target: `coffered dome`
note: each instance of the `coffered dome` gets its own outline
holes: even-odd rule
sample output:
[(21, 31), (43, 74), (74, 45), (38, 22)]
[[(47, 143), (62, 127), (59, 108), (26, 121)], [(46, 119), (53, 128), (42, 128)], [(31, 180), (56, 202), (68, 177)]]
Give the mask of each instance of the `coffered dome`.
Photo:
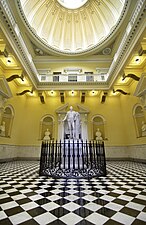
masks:
[(66, 54), (76, 54), (91, 51), (99, 46), (111, 37), (120, 23), (123, 17), (126, 7), (125, 0), (114, 0), (114, 2), (111, 0), (68, 0), (70, 1), (62, 0), (40, 0), (42, 1), (34, 0), (19, 0), (19, 8), (25, 22), (29, 28), (30, 31), (35, 35), (37, 39), (50, 49), (56, 52), (60, 52)]

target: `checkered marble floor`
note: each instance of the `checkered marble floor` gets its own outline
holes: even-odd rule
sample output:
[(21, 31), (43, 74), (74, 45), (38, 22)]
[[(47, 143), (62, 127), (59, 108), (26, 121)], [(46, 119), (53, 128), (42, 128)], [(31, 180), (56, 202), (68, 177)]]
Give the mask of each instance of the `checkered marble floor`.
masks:
[(16, 162), (0, 163), (0, 225), (20, 224), (23, 225), (43, 225), (47, 224), (54, 225), (94, 225), (92, 224), (100, 225), (104, 224), (109, 225), (126, 224), (141, 225), (146, 224), (146, 164), (123, 161), (113, 161), (107, 162), (107, 176), (98, 178), (75, 180), (77, 179), (54, 179), (38, 175), (39, 166), (39, 162), (35, 161), (18, 161)]

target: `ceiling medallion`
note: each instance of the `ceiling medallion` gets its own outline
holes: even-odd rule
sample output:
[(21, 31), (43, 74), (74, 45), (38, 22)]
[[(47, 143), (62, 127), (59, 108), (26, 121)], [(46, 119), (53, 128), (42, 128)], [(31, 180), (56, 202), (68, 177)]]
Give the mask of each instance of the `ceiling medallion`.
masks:
[(102, 53), (105, 55), (109, 55), (111, 52), (111, 48), (108, 47), (108, 48), (103, 49)]
[(85, 4), (88, 0), (57, 0), (62, 6), (68, 9), (75, 9), (79, 8)]

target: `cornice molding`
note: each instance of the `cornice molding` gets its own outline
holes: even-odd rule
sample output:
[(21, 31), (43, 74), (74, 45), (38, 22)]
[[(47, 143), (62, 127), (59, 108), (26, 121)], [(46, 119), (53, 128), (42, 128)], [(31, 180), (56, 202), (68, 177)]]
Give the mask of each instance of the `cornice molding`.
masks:
[(146, 12), (145, 14), (146, 9), (145, 0), (139, 0), (137, 3), (136, 7), (127, 26), (125, 34), (123, 36), (122, 40), (116, 53), (113, 61), (110, 67), (108, 72), (109, 76), (108, 82), (110, 83), (110, 88), (119, 74), (119, 73), (130, 54), (133, 48), (131, 47), (134, 46), (145, 29), (146, 19)]
[(43, 83), (42, 81), (41, 85), (38, 85), (38, 90), (67, 90), (92, 90), (90, 89), (99, 90), (109, 90), (109, 87), (107, 83), (105, 82), (55, 82), (57, 83), (53, 82), (51, 82), (45, 83), (47, 82)]
[(19, 59), (21, 63), (24, 67), (30, 79), (35, 87), (36, 89), (37, 76), (36, 77), (37, 72), (36, 68), (33, 62), (30, 54), (24, 42), (19, 28), (17, 24), (13, 15), (12, 14), (8, 4), (7, 0), (1, 0), (0, 3), (0, 14), (1, 28), (11, 45), (11, 46)]

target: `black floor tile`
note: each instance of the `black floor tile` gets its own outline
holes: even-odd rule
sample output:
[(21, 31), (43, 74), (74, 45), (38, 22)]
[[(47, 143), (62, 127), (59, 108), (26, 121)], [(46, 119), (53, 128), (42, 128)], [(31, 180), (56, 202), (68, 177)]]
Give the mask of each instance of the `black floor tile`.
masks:
[(20, 206), (16, 206), (18, 207), (15, 207), (5, 210), (5, 212), (7, 216), (11, 216), (24, 211)]
[(35, 217), (46, 212), (46, 210), (40, 207), (36, 207), (36, 208), (29, 210), (27, 212), (30, 216)]
[(85, 218), (94, 212), (90, 210), (83, 207), (80, 208), (74, 211), (73, 212), (78, 215), (82, 217), (83, 218)]
[(0, 225), (12, 225), (12, 224), (8, 218), (6, 219), (0, 220)]
[(126, 214), (130, 216), (137, 217), (138, 213), (139, 215), (139, 211), (137, 211), (137, 210), (126, 207), (125, 207), (121, 209), (120, 212)]
[(69, 211), (62, 207), (60, 207), (56, 209), (50, 211), (50, 213), (54, 215), (58, 218), (59, 218), (65, 215), (70, 212), (71, 211)]

